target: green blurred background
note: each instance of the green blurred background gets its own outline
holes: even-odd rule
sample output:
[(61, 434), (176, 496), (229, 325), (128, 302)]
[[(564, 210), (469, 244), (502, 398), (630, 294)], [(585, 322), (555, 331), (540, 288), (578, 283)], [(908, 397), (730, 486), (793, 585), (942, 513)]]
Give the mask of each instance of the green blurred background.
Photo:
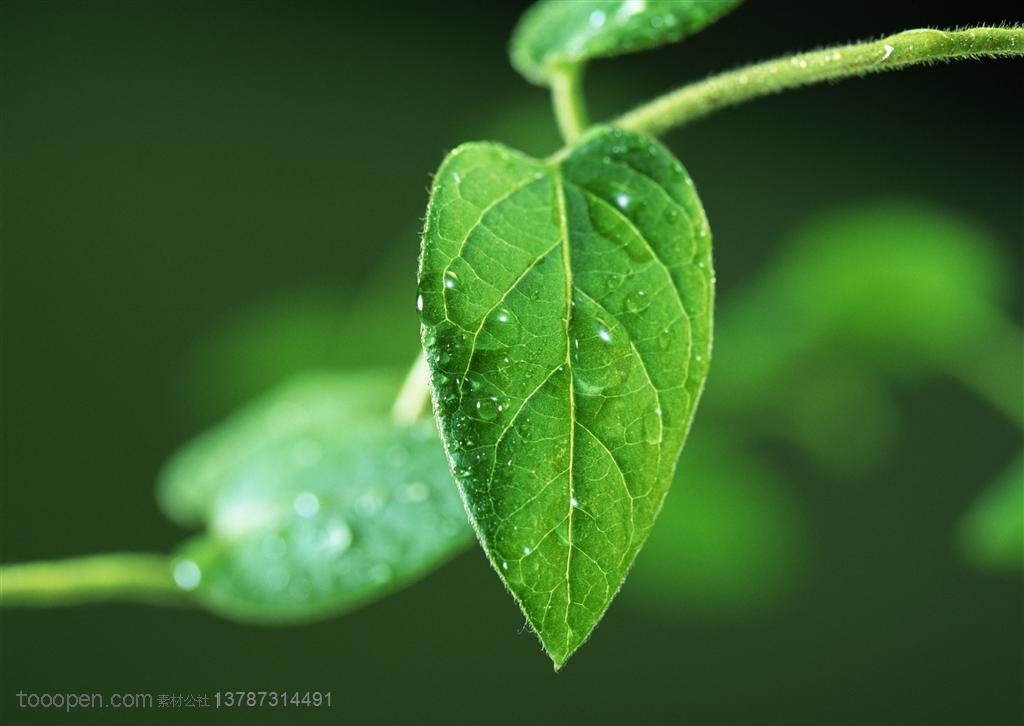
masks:
[[(716, 357), (704, 402), (659, 527), (594, 637), (557, 676), (478, 549), (470, 550), (418, 584), (354, 613), (316, 624), (275, 628), (238, 625), (201, 612), (120, 605), (0, 613), (0, 721), (7, 723), (393, 723), (1012, 724), (1024, 722), (1024, 639), (1020, 472), (1008, 473), (1020, 450), (1024, 193), (1019, 61), (943, 65), (793, 92), (720, 113), (666, 138), (695, 178), (714, 230), (718, 288)], [(0, 562), (118, 550), (169, 551), (187, 535), (157, 510), (152, 485), (162, 462), (182, 443), (289, 374), (310, 367), (403, 366), (416, 355), (415, 264), (429, 177), (447, 150), (463, 140), (493, 138), (541, 155), (559, 144), (544, 92), (520, 80), (506, 62), (505, 41), (524, 3), (58, 2), (0, 3), (0, 316), (0, 518)], [(975, 3), (958, 11), (915, 3), (836, 5), (755, 1), (680, 46), (594, 65), (587, 79), (595, 117), (605, 117), (685, 80), (771, 55), (910, 28), (1015, 21), (999, 3)], [(18, 691), (331, 690), (331, 711), (51, 712), (18, 710)]]

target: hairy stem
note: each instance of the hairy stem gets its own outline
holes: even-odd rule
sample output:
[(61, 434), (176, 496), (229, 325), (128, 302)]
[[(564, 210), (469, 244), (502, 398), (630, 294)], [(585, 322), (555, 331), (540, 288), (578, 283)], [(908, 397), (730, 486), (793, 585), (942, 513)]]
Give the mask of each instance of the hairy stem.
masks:
[(582, 89), (582, 68), (578, 65), (570, 65), (562, 68), (552, 75), (551, 82), (552, 101), (556, 118), (560, 132), (566, 143), (570, 143), (580, 136), (586, 129), (588, 125)]
[(161, 555), (126, 553), (111, 553), (58, 560), (7, 565), (0, 568), (0, 605), (45, 607), (117, 600), (161, 604), (187, 604), (189, 595), (175, 582), (170, 558)]
[(627, 113), (610, 124), (620, 128), (658, 135), (723, 108), (739, 104), (755, 98), (814, 83), (899, 69), (911, 65), (958, 59), (1024, 55), (1024, 27), (979, 27), (956, 31), (924, 29), (905, 31), (876, 41), (852, 44), (779, 58), (720, 74), (675, 90)]
[(392, 407), (392, 417), (395, 422), (401, 425), (407, 425), (411, 424), (421, 417), (429, 406), (430, 397), (429, 378), (429, 370), (425, 352), (421, 351), (407, 375)]

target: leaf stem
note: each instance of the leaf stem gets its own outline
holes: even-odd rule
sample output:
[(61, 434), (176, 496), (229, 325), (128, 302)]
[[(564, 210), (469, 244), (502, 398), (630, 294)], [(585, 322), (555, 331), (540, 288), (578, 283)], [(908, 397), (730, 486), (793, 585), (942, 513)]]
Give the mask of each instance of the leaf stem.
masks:
[(0, 567), (0, 606), (22, 606), (45, 607), (117, 600), (167, 605), (172, 604), (186, 604), (189, 600), (187, 592), (175, 582), (170, 558), (162, 555), (129, 553), (111, 553), (58, 560), (13, 564)]
[(571, 143), (585, 131), (588, 125), (585, 104), (582, 89), (582, 67), (577, 64), (561, 66), (551, 77), (552, 101), (557, 123), (561, 134), (566, 143)]
[(407, 375), (392, 407), (392, 417), (395, 422), (401, 425), (410, 425), (420, 418), (428, 408), (430, 399), (429, 370), (425, 351), (421, 351)]
[(911, 65), (947, 60), (1024, 55), (1024, 27), (978, 27), (954, 31), (926, 29), (909, 30), (874, 41), (846, 45), (779, 58), (723, 73), (680, 88), (641, 106), (610, 123), (619, 128), (658, 135), (723, 108), (739, 104), (755, 98), (814, 83), (899, 69)]

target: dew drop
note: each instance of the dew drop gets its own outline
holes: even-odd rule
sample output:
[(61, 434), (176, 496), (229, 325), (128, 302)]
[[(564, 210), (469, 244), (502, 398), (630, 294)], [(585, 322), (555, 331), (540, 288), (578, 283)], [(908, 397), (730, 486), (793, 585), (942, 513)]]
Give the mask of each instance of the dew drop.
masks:
[(351, 529), (345, 521), (339, 518), (335, 518), (327, 527), (325, 538), (325, 544), (333, 553), (337, 554), (345, 551), (351, 546), (353, 539), (353, 534)]
[(202, 578), (202, 574), (198, 565), (192, 559), (183, 559), (176, 564), (173, 571), (173, 577), (177, 585), (183, 589), (188, 590), (193, 590), (199, 586)]
[(614, 201), (619, 208), (624, 211), (628, 211), (631, 205), (633, 200), (628, 194), (621, 192), (614, 195)]
[(316, 495), (308, 491), (304, 491), (297, 495), (293, 502), (294, 511), (300, 516), (306, 518), (314, 516), (320, 509), (320, 501)]
[(531, 548), (527, 546), (523, 546), (523, 551), (524, 555), (529, 555), (531, 552)]
[(495, 419), (502, 408), (499, 404), (496, 398), (492, 397), (476, 401), (475, 407), (479, 418), (484, 421), (492, 421)]
[(424, 306), (424, 302), (422, 294), (417, 296), (416, 307), (418, 311), (422, 311)]
[(444, 287), (447, 289), (455, 289), (458, 283), (458, 278), (455, 272), (451, 271), (444, 272)]
[(594, 10), (589, 17), (589, 22), (590, 26), (596, 29), (601, 27), (604, 25), (606, 18), (605, 12), (601, 10)]
[(664, 351), (670, 348), (672, 341), (672, 333), (670, 327), (666, 327), (659, 333), (658, 340), (659, 348)]
[(607, 324), (600, 320), (596, 322), (595, 328), (596, 334), (599, 339), (605, 343), (611, 343), (613, 338), (607, 327)]
[(623, 276), (616, 273), (611, 273), (606, 277), (605, 282), (607, 290), (612, 291), (618, 288), (621, 284), (623, 280)]
[(648, 308), (650, 304), (649, 298), (644, 290), (638, 290), (626, 296), (625, 303), (626, 311), (634, 314), (639, 313)]
[(495, 332), (500, 334), (506, 343), (518, 339), (521, 327), (517, 316), (509, 310), (505, 308), (501, 308), (495, 314), (493, 318), (496, 328)]

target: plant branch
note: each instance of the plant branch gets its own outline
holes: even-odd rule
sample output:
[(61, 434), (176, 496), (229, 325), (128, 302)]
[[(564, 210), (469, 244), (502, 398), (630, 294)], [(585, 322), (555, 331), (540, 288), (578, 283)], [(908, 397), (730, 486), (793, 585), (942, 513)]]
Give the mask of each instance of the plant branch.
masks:
[(0, 606), (26, 606), (45, 607), (117, 600), (167, 605), (188, 603), (188, 594), (175, 582), (169, 558), (161, 555), (124, 553), (112, 553), (59, 560), (16, 564), (0, 567)]
[(401, 425), (410, 425), (420, 418), (430, 405), (429, 370), (425, 351), (421, 351), (407, 375), (392, 407), (392, 417), (395, 422)]
[(912, 65), (959, 59), (1024, 55), (1024, 27), (979, 27), (955, 31), (924, 29), (905, 31), (876, 41), (852, 44), (779, 58), (720, 74), (680, 88), (639, 107), (611, 122), (614, 127), (658, 135), (723, 108), (788, 89), (821, 82), (894, 70)]
[(578, 65), (565, 65), (551, 75), (551, 83), (552, 101), (556, 118), (560, 132), (566, 143), (570, 143), (580, 136), (586, 129), (588, 125), (582, 89), (582, 68)]

